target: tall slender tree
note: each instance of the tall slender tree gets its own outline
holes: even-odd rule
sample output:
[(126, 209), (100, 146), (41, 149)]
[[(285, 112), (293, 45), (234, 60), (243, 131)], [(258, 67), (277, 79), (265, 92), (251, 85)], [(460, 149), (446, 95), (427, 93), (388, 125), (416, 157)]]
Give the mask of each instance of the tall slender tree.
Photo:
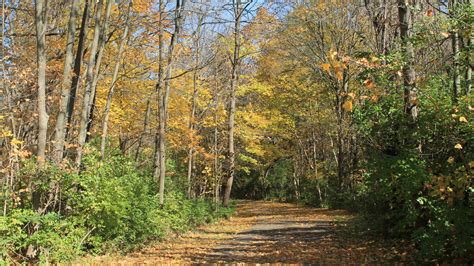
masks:
[[(204, 17), (204, 12), (198, 15), (198, 22), (197, 28), (193, 35), (194, 35), (193, 41), (194, 51), (194, 60), (193, 83), (193, 91), (191, 103), (191, 109), (188, 127), (192, 134), (195, 129), (195, 123), (197, 104), (199, 93), (198, 78), (199, 80), (199, 68), (198, 68), (200, 57), (201, 48), (200, 44), (201, 38), (202, 25)], [(195, 149), (193, 140), (191, 140), (191, 144), (188, 151), (188, 170), (187, 175), (188, 189), (187, 193), (189, 198), (193, 197), (192, 196), (193, 182), (192, 182), (194, 163)]]
[(96, 99), (97, 85), (100, 78), (101, 72), (102, 61), (105, 50), (106, 45), (110, 38), (109, 33), (109, 22), (112, 6), (116, 2), (113, 0), (107, 0), (106, 8), (104, 17), (101, 24), (99, 43), (98, 51), (96, 57), (96, 66), (95, 64), (91, 93), (89, 100), (88, 109), (88, 117), (87, 122), (85, 128), (86, 132), (86, 142), (90, 141), (89, 140), (89, 133), (93, 124), (94, 113), (96, 104)]
[(81, 111), (81, 123), (79, 131), (77, 152), (76, 157), (76, 164), (79, 169), (82, 159), (83, 147), (85, 143), (87, 135), (87, 124), (89, 117), (89, 105), (92, 94), (94, 75), (94, 69), (96, 65), (96, 55), (99, 44), (100, 35), (101, 31), (101, 16), (103, 4), (104, 0), (98, 0), (96, 7), (96, 12), (94, 18), (95, 27), (94, 28), (94, 34), (91, 46), (87, 68), (86, 83), (86, 87), (84, 93), (82, 110)]
[(405, 101), (404, 109), (407, 114), (411, 116), (413, 120), (416, 120), (418, 116), (417, 95), (416, 80), (416, 73), (414, 67), (414, 48), (411, 39), (413, 6), (410, 5), (410, 0), (398, 0), (399, 28), (400, 26), (400, 36), (402, 44), (402, 50), (404, 59), (403, 72), (402, 70), (404, 89), (404, 103)]
[(46, 158), (46, 146), (47, 138), (48, 116), (46, 108), (46, 74), (47, 60), (45, 48), (46, 44), (46, 40), (45, 36), (47, 27), (47, 0), (35, 0), (35, 18), (36, 30), (37, 52), (37, 72), (38, 94), (37, 98), (38, 112), (38, 129), (37, 152), (38, 163), (43, 164)]
[(66, 121), (67, 105), (69, 101), (71, 86), (71, 77), (73, 58), (73, 51), (75, 39), (76, 23), (76, 19), (79, 9), (80, 0), (73, 0), (71, 3), (71, 8), (68, 26), (66, 45), (66, 49), (63, 73), (63, 79), (61, 85), (61, 96), (59, 106), (59, 111), (57, 117), (55, 129), (54, 158), (56, 162), (60, 162), (63, 158), (64, 145), (66, 130)]
[[(164, 0), (159, 0), (159, 19), (158, 54), (158, 72), (157, 83), (155, 89), (158, 99), (158, 108), (160, 108), (161, 101), (162, 97), (163, 85), (163, 76), (164, 60), (163, 56), (164, 46), (163, 48), (164, 42), (164, 23), (165, 5)], [(159, 113), (157, 118), (158, 122), (158, 128), (155, 135), (155, 150), (154, 171), (153, 176), (158, 182), (160, 178), (160, 171), (161, 167), (160, 160), (161, 162), (160, 135), (161, 133), (160, 128), (160, 124), (161, 114)]]
[[(39, 167), (43, 167), (46, 160), (46, 144), (47, 142), (48, 116), (46, 108), (46, 75), (47, 59), (45, 47), (46, 45), (46, 40), (45, 36), (47, 27), (47, 16), (48, 4), (47, 0), (35, 0), (35, 14), (36, 34), (37, 76), (38, 94), (37, 98), (38, 118), (37, 152), (37, 162)], [(35, 211), (41, 212), (40, 192), (35, 188), (32, 195), (32, 204)]]
[(234, 25), (233, 30), (234, 43), (232, 59), (232, 70), (231, 77), (228, 122), (228, 169), (223, 201), (223, 206), (228, 207), (235, 173), (235, 147), (234, 140), (236, 101), (236, 91), (238, 87), (240, 66), (241, 34), (241, 21), (245, 8), (241, 0), (233, 0)]
[(81, 73), (81, 69), (83, 61), (85, 49), (85, 43), (87, 38), (87, 34), (89, 21), (89, 11), (91, 3), (89, 2), (92, 0), (86, 0), (84, 5), (82, 17), (81, 24), (75, 58), (70, 92), (69, 94), (67, 106), (66, 127), (65, 139), (67, 139), (68, 132), (72, 122), (77, 91), (80, 83)]
[[(461, 82), (460, 59), (460, 55), (461, 51), (460, 46), (460, 42), (459, 29), (456, 27), (454, 27), (451, 33), (452, 46), (453, 56), (453, 66), (452, 70), (453, 82), (453, 102), (456, 103), (461, 92)], [(458, 7), (458, 0), (449, 0), (450, 8), (450, 13), (453, 19), (457, 19)]]
[[(473, 67), (472, 56), (467, 56), (466, 64), (465, 79), (464, 95), (469, 95), (472, 91), (472, 73)], [(467, 28), (467, 34), (466, 41), (465, 41), (468, 53), (467, 52), (468, 55), (472, 53), (473, 45), (474, 33), (471, 28)], [(472, 8), (474, 5), (474, 0), (464, 0), (463, 4), (465, 8)]]
[[(159, 81), (158, 87), (159, 113), (159, 135), (158, 139), (159, 147), (159, 171), (155, 171), (155, 173), (159, 172), (159, 201), (162, 206), (164, 203), (164, 195), (166, 171), (166, 133), (168, 110), (168, 103), (171, 86), (172, 72), (175, 57), (174, 56), (175, 48), (179, 38), (182, 25), (181, 24), (184, 18), (184, 9), (186, 1), (184, 0), (176, 0), (174, 11), (174, 30), (171, 36), (166, 57), (166, 68), (164, 72), (163, 81)], [(159, 36), (162, 36), (161, 31)]]
[(135, 161), (138, 161), (143, 144), (145, 135), (149, 134), (150, 122), (150, 120), (152, 109), (151, 97), (149, 96), (148, 96), (146, 108), (146, 111), (143, 124), (143, 132), (139, 135), (136, 153), (135, 154)]
[(132, 7), (133, 1), (129, 0), (129, 2), (126, 13), (125, 25), (120, 41), (118, 53), (117, 55), (114, 69), (111, 83), (107, 97), (103, 115), (102, 129), (101, 142), (100, 150), (102, 159), (104, 158), (105, 154), (105, 149), (107, 137), (108, 129), (108, 122), (109, 118), (110, 110), (118, 76), (121, 64), (123, 52), (124, 52), (127, 40), (129, 29), (130, 19), (130, 15)]

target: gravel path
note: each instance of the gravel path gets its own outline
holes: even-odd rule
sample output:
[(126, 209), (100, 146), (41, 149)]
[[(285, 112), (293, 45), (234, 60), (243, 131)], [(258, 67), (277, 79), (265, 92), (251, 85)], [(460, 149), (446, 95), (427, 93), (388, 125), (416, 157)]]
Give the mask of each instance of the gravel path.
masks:
[(346, 233), (344, 226), (351, 221), (352, 216), (344, 211), (303, 207), (292, 204), (278, 203), (259, 201), (243, 201), (238, 204), (236, 215), (230, 219), (214, 224), (204, 226), (193, 232), (171, 238), (166, 241), (154, 243), (139, 251), (124, 257), (109, 257), (95, 258), (90, 264), (105, 265), (136, 265), (225, 263), (242, 264), (290, 264), (345, 265), (349, 264), (354, 265), (364, 264), (375, 265), (397, 264), (401, 262), (408, 262), (407, 252), (409, 248), (402, 243), (368, 240)]

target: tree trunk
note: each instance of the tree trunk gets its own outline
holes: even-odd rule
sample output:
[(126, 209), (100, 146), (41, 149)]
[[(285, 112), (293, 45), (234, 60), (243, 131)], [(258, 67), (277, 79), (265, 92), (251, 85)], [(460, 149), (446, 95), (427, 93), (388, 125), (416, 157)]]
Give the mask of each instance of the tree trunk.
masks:
[[(388, 9), (387, 5), (386, 0), (378, 1), (374, 1), (364, 0), (364, 4), (369, 16), (372, 21), (372, 25), (375, 33), (376, 49), (378, 54), (385, 55), (387, 54), (387, 17)], [(377, 10), (382, 9), (381, 12)]]
[(337, 134), (336, 139), (337, 147), (337, 154), (335, 151), (335, 155), (337, 166), (337, 184), (336, 184), (338, 191), (342, 191), (346, 175), (346, 160), (345, 155), (346, 139), (346, 135), (344, 131), (345, 128), (346, 112), (343, 106), (347, 100), (347, 96), (349, 87), (349, 83), (348, 68), (343, 70), (342, 84), (337, 84), (334, 90), (335, 92), (335, 96), (337, 123)]
[[(469, 95), (471, 93), (472, 89), (472, 65), (470, 61), (468, 61), (465, 77), (466, 87), (465, 85), (464, 93), (465, 95)], [(469, 47), (473, 46), (472, 45), (472, 39), (468, 39)]]
[(104, 159), (106, 142), (108, 130), (108, 123), (111, 105), (114, 92), (121, 64), (122, 57), (125, 47), (127, 39), (129, 28), (129, 23), (132, 4), (132, 0), (130, 0), (127, 11), (125, 26), (120, 42), (112, 79), (110, 88), (108, 93), (105, 107), (103, 117), (102, 130), (101, 141), (101, 145), (100, 150), (102, 159)]
[(145, 135), (149, 133), (149, 122), (151, 114), (151, 100), (149, 97), (147, 101), (146, 113), (144, 121), (143, 133), (141, 134), (140, 134), (137, 146), (137, 148), (135, 156), (135, 162), (137, 162), (140, 154), (141, 149), (143, 142), (144, 135)]
[[(195, 117), (197, 105), (197, 101), (199, 94), (198, 88), (198, 84), (199, 70), (197, 69), (199, 64), (200, 50), (200, 40), (201, 28), (203, 19), (203, 15), (200, 15), (198, 21), (197, 29), (195, 33), (194, 39), (195, 55), (195, 69), (193, 72), (193, 94), (192, 98), (190, 118), (188, 127), (192, 135), (195, 128)], [(189, 148), (188, 155), (188, 170), (187, 174), (188, 190), (187, 192), (188, 198), (192, 198), (193, 178), (194, 158), (194, 154), (195, 150), (193, 141), (191, 138), (191, 144)]]
[[(472, 89), (472, 70), (473, 66), (471, 60), (472, 56), (467, 56), (467, 63), (465, 77), (465, 82), (466, 84), (464, 89), (464, 93), (465, 95), (469, 95), (471, 93)], [(467, 54), (471, 54), (473, 42), (473, 37), (474, 35), (472, 30), (468, 29), (467, 44), (467, 51), (469, 51), (469, 53)], [(465, 0), (466, 7), (470, 5), (470, 7), (474, 6), (474, 0)]]
[(417, 90), (415, 81), (416, 75), (414, 68), (414, 49), (410, 39), (412, 25), (411, 16), (412, 18), (410, 4), (407, 2), (410, 0), (398, 0), (398, 8), (400, 32), (400, 36), (402, 43), (402, 49), (405, 63), (403, 67), (404, 93), (404, 103), (405, 101), (404, 109), (406, 114), (411, 116), (412, 120), (416, 121), (418, 116), (417, 99)]
[[(17, 133), (15, 119), (13, 115), (13, 110), (12, 93), (9, 82), (8, 83), (7, 70), (5, 56), (5, 47), (6, 37), (5, 39), (6, 28), (5, 26), (6, 20), (4, 15), (2, 15), (1, 26), (2, 37), (1, 38), (2, 47), (0, 49), (1, 54), (0, 54), (2, 77), (2, 83), (0, 89), (3, 89), (5, 93), (5, 99), (6, 103), (0, 100), (0, 103), (4, 104), (8, 114), (9, 127), (12, 134), (11, 138), (17, 138)], [(19, 171), (19, 157), (15, 152), (8, 158), (8, 165), (7, 167), (8, 171), (0, 180), (3, 182), (1, 183), (3, 194), (4, 192), (3, 216), (7, 215), (9, 204), (8, 204), (11, 197), (11, 191), (13, 191), (13, 187), (15, 178), (15, 174)], [(3, 0), (1, 10), (2, 8), (2, 14), (6, 14), (6, 5), (5, 0)], [(4, 148), (4, 144), (7, 138), (3, 138), (0, 142), (0, 147)], [(5, 149), (0, 152), (0, 156), (8, 153), (7, 149)], [(5, 107), (1, 106), (2, 110)]]
[(316, 138), (314, 130), (312, 132), (312, 139), (313, 157), (313, 163), (314, 169), (313, 169), (316, 180), (317, 178), (317, 183), (316, 188), (318, 192), (318, 196), (321, 204), (323, 203), (323, 200), (320, 187), (320, 181), (318, 177), (318, 168), (317, 161), (318, 163), (317, 150), (317, 145)]
[[(164, 0), (160, 0), (159, 3), (159, 41), (158, 62), (159, 66), (158, 67), (158, 81), (156, 85), (156, 92), (158, 99), (158, 107), (160, 110), (161, 104), (163, 87), (163, 71), (164, 65), (163, 55), (164, 35), (163, 18), (165, 6)], [(161, 158), (160, 153), (160, 131), (159, 127), (160, 127), (161, 114), (159, 109), (158, 120), (158, 128), (157, 132), (155, 136), (155, 152), (154, 173), (153, 175), (155, 179), (159, 181), (160, 177), (160, 162)]]
[[(6, 41), (6, 19), (4, 15), (2, 15), (1, 25), (1, 29), (2, 33), (1, 40), (2, 45), (0, 49), (0, 58), (1, 64), (2, 78), (1, 76), (2, 81), (0, 89), (4, 90), (5, 99), (0, 102), (6, 107), (0, 106), (0, 108), (7, 110), (8, 115), (9, 127), (12, 134), (11, 138), (17, 138), (17, 128), (15, 119), (13, 113), (13, 106), (14, 106), (12, 89), (8, 81), (7, 71), (6, 49), (5, 45)], [(1, 10), (2, 10), (2, 14), (6, 14), (6, 2), (7, 1), (3, 0)], [(15, 155), (15, 161), (17, 161), (17, 155)], [(12, 172), (13, 175), (13, 169)]]
[(97, 85), (100, 78), (100, 71), (104, 50), (109, 38), (108, 34), (109, 19), (111, 11), (112, 6), (115, 0), (108, 0), (107, 3), (104, 20), (102, 21), (100, 38), (99, 39), (99, 47), (98, 52), (96, 56), (96, 62), (91, 92), (91, 97), (89, 98), (88, 113), (88, 117), (86, 127), (86, 138), (85, 142), (89, 141), (90, 136), (89, 132), (91, 131), (94, 114), (95, 109), (96, 99)]
[[(453, 57), (453, 94), (453, 103), (457, 103), (461, 90), (461, 83), (460, 60), (460, 45), (459, 30), (455, 28), (451, 34), (452, 43)], [(458, 1), (456, 0), (449, 1), (450, 5), (450, 12), (453, 17), (456, 18), (457, 10), (456, 10)]]
[[(46, 70), (47, 60), (45, 48), (45, 34), (47, 27), (47, 0), (35, 0), (35, 18), (36, 30), (37, 52), (37, 71), (38, 93), (37, 99), (38, 117), (38, 126), (37, 149), (37, 162), (39, 167), (43, 167), (46, 159), (47, 125), (48, 127), (48, 116), (46, 108)], [(40, 203), (41, 196), (40, 192), (35, 188), (32, 194), (32, 201), (33, 209), (39, 212), (41, 209), (41, 201)]]
[(45, 35), (47, 27), (47, 0), (35, 0), (35, 12), (37, 51), (37, 60), (38, 68), (37, 72), (38, 92), (37, 102), (38, 106), (38, 136), (37, 159), (41, 166), (45, 160), (46, 146), (47, 136), (48, 116), (46, 108), (46, 67), (47, 61), (45, 47)]
[(81, 113), (81, 118), (79, 134), (78, 139), (78, 143), (76, 159), (76, 164), (79, 171), (82, 158), (82, 153), (86, 138), (87, 132), (87, 124), (89, 116), (89, 104), (92, 93), (94, 77), (94, 68), (96, 64), (96, 55), (99, 44), (99, 40), (101, 31), (101, 22), (100, 24), (101, 17), (101, 13), (104, 0), (98, 0), (96, 8), (95, 19), (94, 36), (92, 41), (90, 54), (87, 68), (86, 81), (86, 86), (83, 99), (83, 105)]
[(68, 139), (67, 138), (70, 126), (71, 127), (77, 90), (79, 86), (79, 82), (81, 77), (81, 68), (84, 55), (85, 48), (85, 44), (87, 33), (89, 18), (89, 14), (90, 0), (86, 0), (83, 12), (80, 31), (79, 34), (78, 44), (76, 52), (75, 60), (70, 92), (68, 99), (67, 108), (66, 128), (65, 135), (64, 139)]
[(159, 159), (159, 202), (162, 207), (164, 203), (164, 195), (166, 171), (166, 133), (167, 119), (168, 101), (170, 90), (172, 69), (174, 61), (174, 50), (181, 28), (181, 23), (185, 1), (186, 0), (176, 0), (174, 24), (174, 31), (171, 37), (170, 43), (168, 47), (167, 58), (167, 67), (164, 80), (164, 89), (161, 89), (159, 95), (160, 106), (159, 111)]
[(295, 196), (296, 201), (299, 201), (300, 197), (299, 188), (299, 177), (297, 172), (298, 170), (298, 165), (297, 160), (293, 160), (293, 181)]
[(79, 11), (80, 0), (72, 0), (71, 7), (70, 16), (68, 24), (66, 51), (63, 74), (63, 78), (61, 86), (61, 96), (59, 110), (57, 117), (56, 125), (55, 129), (54, 158), (56, 163), (60, 163), (63, 158), (64, 149), (64, 145), (66, 130), (66, 117), (67, 107), (70, 95), (71, 85), (71, 76), (73, 57), (73, 51), (75, 39), (76, 21), (76, 17)]
[[(192, 198), (192, 180), (194, 161), (194, 142), (192, 138), (189, 140), (191, 141), (188, 153), (188, 159), (187, 180), (188, 184), (187, 193), (188, 198)], [(197, 80), (197, 76), (196, 71), (195, 71), (193, 79), (194, 87), (193, 92), (192, 103), (190, 119), (189, 124), (189, 129), (191, 133), (192, 134), (193, 134), (194, 128), (194, 124), (196, 105), (196, 101), (198, 96), (197, 83), (196, 85)]]
[[(337, 142), (337, 175), (338, 179), (337, 180), (337, 189), (342, 192), (343, 184), (343, 180), (345, 175), (344, 166), (345, 159), (344, 154), (344, 139), (343, 132), (342, 117), (340, 117), (338, 119)], [(341, 110), (339, 110), (339, 112), (344, 112)], [(339, 116), (342, 116), (342, 114), (339, 114)]]
[(218, 119), (219, 119), (218, 115), (219, 95), (218, 96), (217, 81), (215, 85), (214, 96), (214, 109), (215, 107), (214, 116), (214, 120), (215, 126), (214, 124), (213, 141), (213, 157), (214, 161), (213, 164), (214, 172), (213, 170), (214, 178), (214, 201), (217, 207), (218, 202), (219, 202), (220, 193), (220, 188), (221, 184), (219, 174), (219, 161), (218, 138)]
[(452, 39), (453, 53), (454, 56), (453, 61), (453, 102), (456, 104), (461, 91), (461, 81), (460, 64), (459, 60), (460, 56), (460, 49), (459, 34), (457, 30), (455, 30), (452, 35)]
[[(387, 40), (388, 42), (387, 38), (388, 18), (387, 20), (388, 12), (387, 2), (388, 1), (384, 0), (382, 4), (383, 8), (383, 17), (382, 15), (380, 38), (381, 38), (380, 43), (380, 51), (383, 55), (387, 55), (388, 53)], [(386, 62), (385, 57), (383, 60), (384, 65)]]
[(234, 26), (234, 45), (232, 65), (232, 70), (230, 90), (230, 99), (228, 123), (228, 167), (227, 180), (224, 193), (223, 203), (224, 207), (228, 207), (235, 171), (235, 158), (234, 135), (234, 129), (236, 105), (236, 90), (238, 86), (239, 76), (240, 54), (240, 50), (241, 42), (240, 37), (241, 17), (244, 11), (241, 7), (241, 0), (236, 0), (234, 3), (234, 13), (235, 17)]

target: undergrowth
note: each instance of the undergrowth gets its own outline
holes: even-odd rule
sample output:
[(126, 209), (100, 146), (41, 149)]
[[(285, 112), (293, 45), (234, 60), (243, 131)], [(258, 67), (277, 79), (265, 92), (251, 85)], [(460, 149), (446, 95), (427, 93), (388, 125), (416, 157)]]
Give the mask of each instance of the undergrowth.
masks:
[[(50, 164), (40, 170), (36, 168), (34, 160), (24, 162), (21, 175), (17, 177), (23, 181), (21, 186), (8, 202), (8, 211), (6, 216), (0, 216), (0, 264), (25, 263), (54, 263), (70, 261), (76, 257), (88, 254), (102, 254), (108, 252), (127, 252), (150, 240), (164, 238), (175, 232), (184, 232), (202, 224), (214, 222), (221, 218), (230, 216), (234, 208), (223, 208), (206, 199), (188, 199), (183, 190), (175, 186), (166, 192), (164, 206), (160, 206), (157, 193), (157, 184), (148, 172), (137, 169), (133, 161), (123, 156), (113, 156), (101, 161), (98, 155), (92, 152), (85, 158), (83, 169), (79, 174), (67, 167), (58, 168)], [(37, 211), (33, 210), (31, 186), (36, 186), (36, 191), (42, 191), (41, 199), (47, 202), (47, 208)], [(57, 197), (51, 199), (50, 195)]]

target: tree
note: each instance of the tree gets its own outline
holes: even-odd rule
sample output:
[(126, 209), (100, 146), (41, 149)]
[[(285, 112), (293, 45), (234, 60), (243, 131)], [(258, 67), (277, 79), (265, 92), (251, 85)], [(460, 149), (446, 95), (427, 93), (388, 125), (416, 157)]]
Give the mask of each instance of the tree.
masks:
[[(457, 103), (459, 94), (461, 93), (461, 82), (460, 59), (460, 43), (459, 30), (455, 27), (451, 33), (452, 46), (453, 54), (453, 102)], [(457, 10), (459, 7), (458, 0), (449, 0), (450, 8), (450, 14), (456, 19), (458, 11)]]
[(54, 158), (57, 163), (61, 162), (63, 158), (65, 136), (66, 134), (66, 119), (67, 107), (69, 100), (70, 96), (71, 84), (71, 76), (73, 57), (73, 51), (75, 39), (76, 23), (76, 17), (79, 11), (80, 0), (73, 0), (71, 4), (71, 8), (69, 20), (68, 25), (66, 49), (66, 53), (64, 63), (63, 78), (61, 86), (61, 97), (59, 105), (59, 111), (57, 117), (55, 129)]
[(99, 48), (96, 57), (96, 64), (94, 72), (94, 78), (92, 84), (91, 96), (89, 99), (89, 112), (88, 110), (89, 118), (87, 121), (86, 127), (86, 142), (88, 142), (90, 138), (89, 139), (91, 129), (94, 121), (94, 113), (96, 105), (96, 100), (97, 86), (98, 82), (101, 77), (101, 71), (102, 61), (106, 45), (113, 34), (109, 34), (109, 23), (112, 6), (115, 1), (112, 0), (107, 2), (107, 4), (105, 12), (105, 16), (102, 22), (101, 27), (101, 31), (99, 41)]
[(229, 106), (228, 123), (228, 161), (227, 178), (224, 192), (223, 203), (224, 207), (228, 207), (235, 173), (235, 154), (234, 131), (236, 104), (236, 91), (238, 87), (240, 66), (241, 32), (241, 20), (246, 6), (239, 0), (233, 0), (233, 6), (232, 4), (234, 19), (233, 36), (234, 40), (234, 44), (231, 65), (232, 63)]
[(122, 56), (123, 52), (124, 52), (129, 30), (130, 19), (130, 15), (133, 1), (129, 0), (129, 4), (126, 12), (125, 27), (122, 34), (120, 41), (119, 47), (114, 69), (111, 83), (109, 91), (107, 97), (105, 108), (103, 114), (102, 130), (100, 152), (103, 159), (105, 155), (105, 150), (108, 128), (108, 122), (109, 118), (110, 110), (118, 76), (121, 64)]
[[(204, 13), (198, 14), (198, 24), (196, 30), (193, 34), (194, 58), (193, 83), (193, 91), (191, 103), (191, 109), (188, 127), (192, 135), (195, 129), (197, 106), (197, 102), (199, 94), (199, 87), (198, 83), (199, 75), (199, 69), (201, 48), (200, 44), (202, 36), (201, 36), (203, 20), (204, 20)], [(191, 137), (191, 142), (188, 153), (188, 168), (187, 175), (188, 189), (187, 193), (189, 198), (193, 197), (192, 196), (193, 182), (192, 182), (194, 163), (195, 149), (193, 140)]]
[[(69, 130), (72, 124), (73, 120), (74, 109), (77, 91), (79, 87), (81, 75), (81, 68), (85, 51), (85, 42), (87, 38), (88, 25), (89, 21), (89, 14), (90, 0), (86, 0), (84, 5), (83, 12), (79, 34), (78, 43), (74, 62), (73, 73), (70, 91), (68, 98), (67, 106), (66, 125), (65, 139), (67, 138)], [(57, 140), (59, 145), (61, 144), (61, 140)]]
[(92, 41), (87, 70), (86, 81), (86, 85), (83, 100), (83, 104), (81, 112), (79, 133), (78, 138), (78, 145), (76, 157), (76, 164), (78, 168), (80, 167), (82, 158), (84, 145), (85, 145), (88, 133), (88, 126), (90, 122), (90, 115), (96, 88), (100, 65), (106, 37), (103, 35), (107, 34), (108, 22), (113, 1), (114, 0), (107, 0), (106, 8), (103, 20), (101, 22), (101, 17), (103, 2), (103, 0), (99, 0), (96, 7), (95, 21), (94, 36)]
[[(158, 64), (157, 83), (155, 89), (158, 99), (158, 109), (160, 110), (161, 106), (161, 102), (163, 99), (162, 91), (163, 93), (163, 82), (164, 60), (163, 56), (164, 48), (164, 25), (165, 3), (161, 0), (159, 2), (159, 18), (158, 41)], [(160, 180), (161, 176), (160, 172), (162, 168), (161, 161), (162, 160), (161, 153), (161, 143), (160, 138), (162, 133), (160, 128), (161, 124), (161, 117), (162, 115), (159, 110), (157, 119), (158, 123), (158, 127), (157, 131), (155, 135), (155, 142), (154, 165), (154, 171), (153, 175), (156, 180)]]
[(36, 26), (37, 56), (37, 62), (38, 66), (37, 71), (38, 95), (37, 99), (38, 109), (38, 125), (37, 158), (40, 165), (43, 164), (46, 159), (46, 145), (47, 139), (48, 119), (49, 117), (46, 108), (46, 67), (47, 61), (45, 48), (46, 44), (46, 40), (45, 36), (47, 28), (47, 12), (48, 8), (46, 0), (35, 0), (35, 22)]
[[(160, 204), (164, 205), (164, 195), (166, 172), (166, 125), (168, 113), (168, 102), (169, 98), (172, 74), (172, 70), (174, 62), (174, 52), (176, 44), (177, 43), (182, 25), (181, 25), (183, 18), (186, 0), (177, 0), (174, 9), (174, 30), (170, 38), (170, 42), (168, 46), (168, 50), (166, 56), (166, 68), (164, 71), (163, 81), (159, 80), (157, 85), (159, 93), (158, 92), (159, 104), (159, 132), (158, 137), (159, 149), (159, 171), (155, 170), (155, 173), (159, 172), (159, 190)], [(160, 36), (162, 39), (163, 33), (162, 28), (160, 28)], [(160, 64), (161, 70), (164, 67)], [(160, 2), (160, 7), (163, 5)]]
[(413, 5), (412, 7), (409, 0), (398, 0), (399, 28), (400, 26), (400, 37), (402, 44), (402, 50), (404, 61), (403, 69), (404, 97), (405, 104), (404, 109), (406, 113), (412, 117), (412, 119), (416, 121), (418, 114), (417, 99), (416, 76), (414, 68), (414, 48), (411, 39), (412, 21), (413, 17), (412, 13)]

